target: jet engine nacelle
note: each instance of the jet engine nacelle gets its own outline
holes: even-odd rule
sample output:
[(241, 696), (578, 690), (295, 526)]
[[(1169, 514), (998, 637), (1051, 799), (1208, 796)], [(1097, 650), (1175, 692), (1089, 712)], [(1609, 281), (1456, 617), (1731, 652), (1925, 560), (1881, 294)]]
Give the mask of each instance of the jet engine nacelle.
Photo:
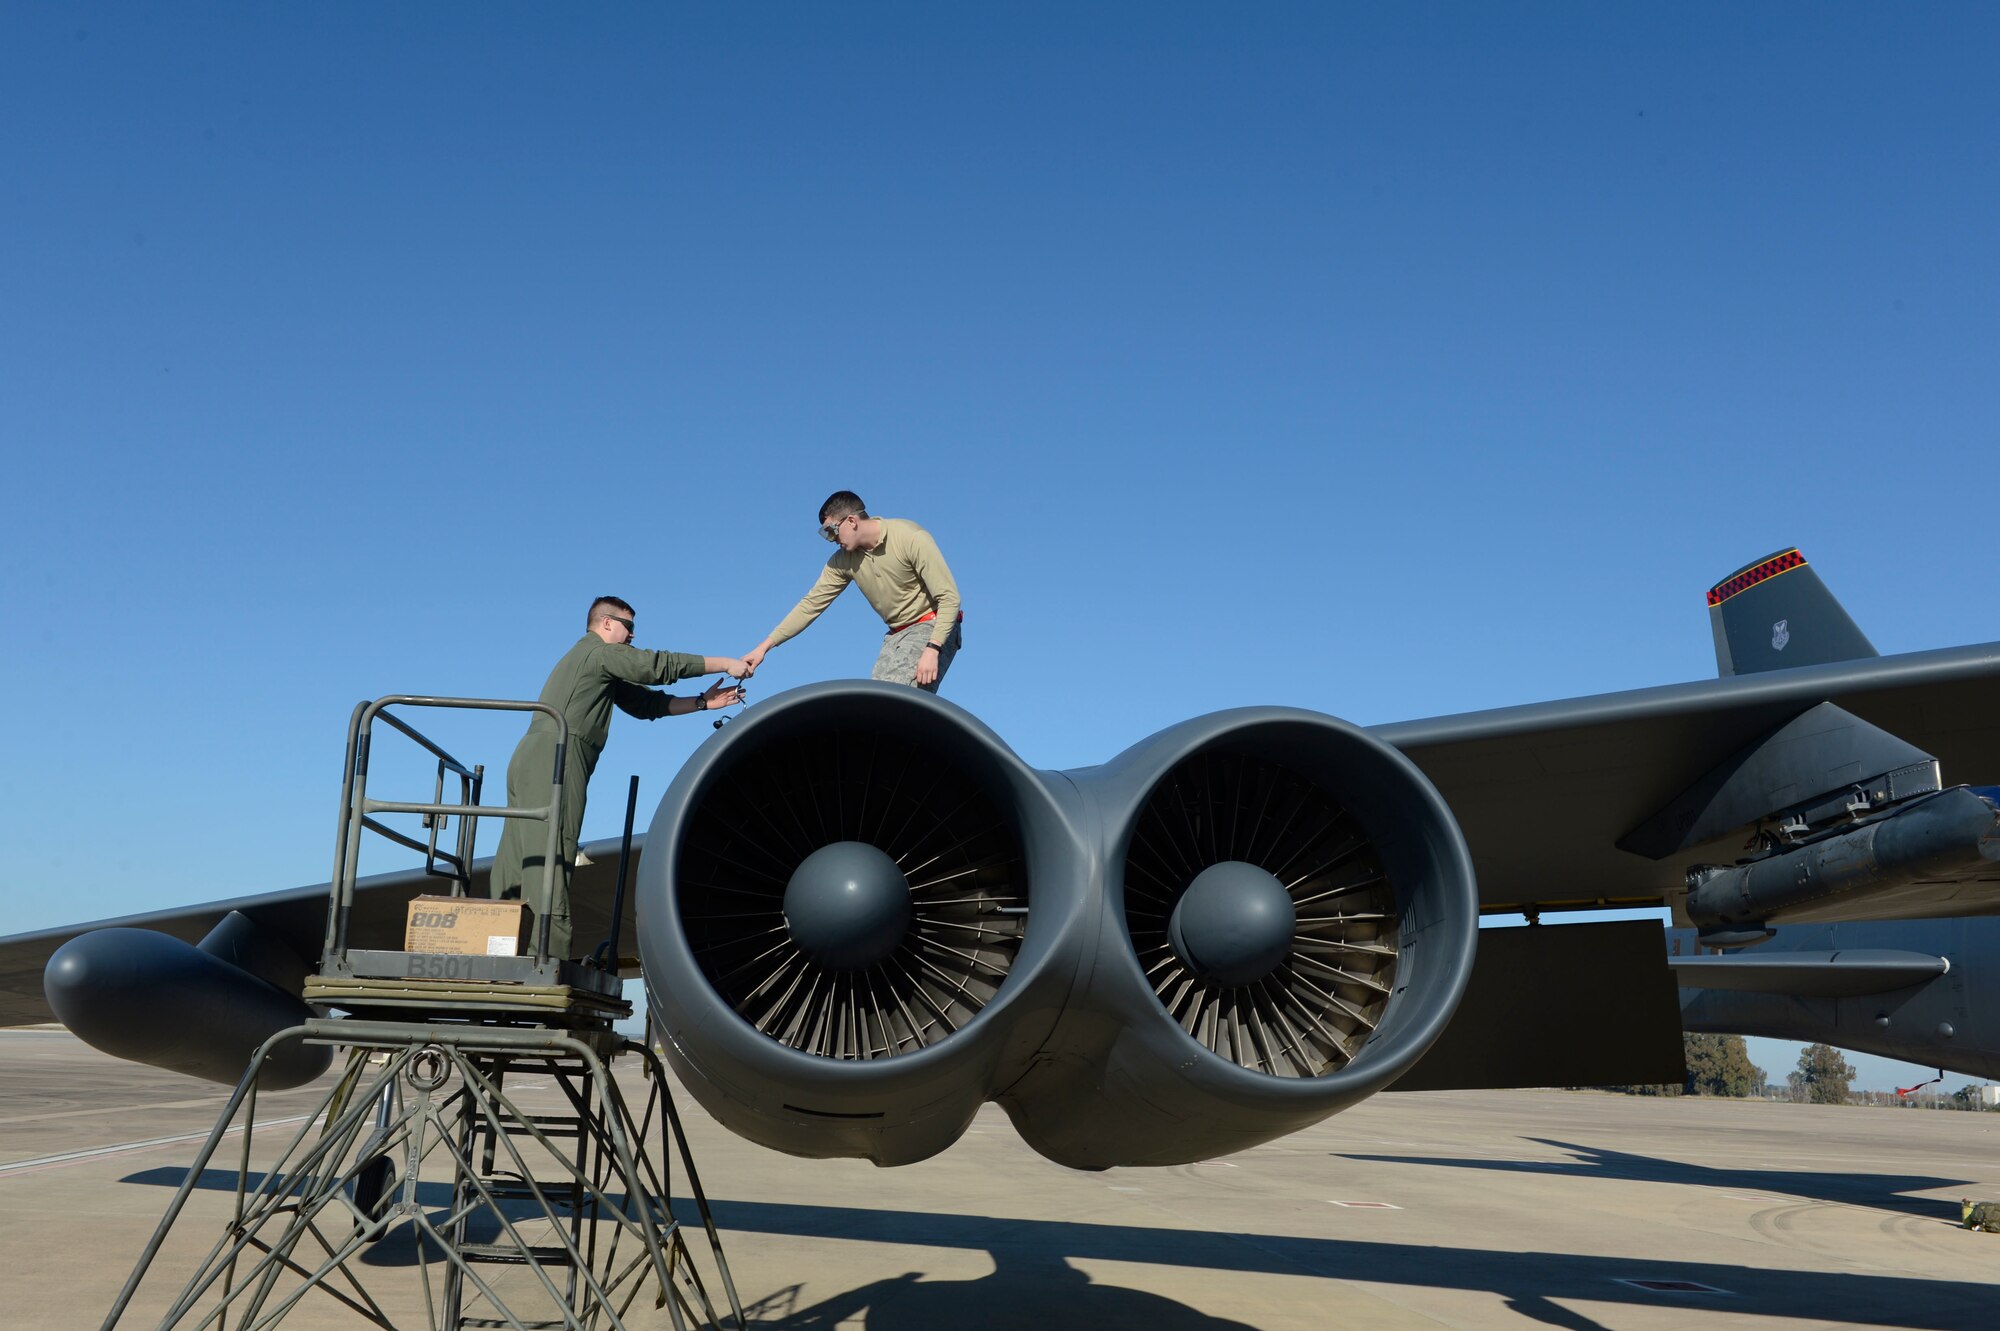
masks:
[(740, 1135), (794, 1155), (865, 1157), (885, 1166), (926, 1158), (955, 1141), (984, 1101), (998, 1100), (1036, 1151), (1074, 1168), (1181, 1163), (1247, 1147), (1300, 1128), (1387, 1086), (1412, 1066), (1443, 1028), (1468, 978), (1476, 939), (1477, 899), (1470, 859), (1450, 811), (1424, 776), (1399, 753), (1356, 728), (1321, 714), (1281, 708), (1236, 709), (1171, 727), (1100, 767), (1056, 774), (1031, 770), (971, 715), (924, 692), (872, 682), (802, 688), (762, 704), (704, 743), (658, 807), (638, 876), (640, 939), (651, 1012), (678, 1074), (709, 1111)]

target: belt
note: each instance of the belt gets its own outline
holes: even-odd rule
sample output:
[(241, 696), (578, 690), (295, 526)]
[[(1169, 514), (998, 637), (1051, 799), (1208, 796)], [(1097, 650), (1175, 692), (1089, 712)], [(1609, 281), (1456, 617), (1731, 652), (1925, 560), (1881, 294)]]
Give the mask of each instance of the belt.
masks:
[[(889, 630), (889, 634), (898, 634), (917, 625), (935, 620), (937, 616), (935, 610), (900, 626), (892, 626)], [(964, 615), (962, 611), (958, 614), (955, 622), (963, 622)]]

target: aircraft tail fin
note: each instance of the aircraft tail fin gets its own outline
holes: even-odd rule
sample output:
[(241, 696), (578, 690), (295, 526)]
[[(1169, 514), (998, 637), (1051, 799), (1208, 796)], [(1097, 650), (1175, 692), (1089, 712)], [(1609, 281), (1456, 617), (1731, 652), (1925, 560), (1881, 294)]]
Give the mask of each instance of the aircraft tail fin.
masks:
[(1707, 592), (1719, 674), (1724, 677), (1778, 669), (1876, 657), (1879, 653), (1821, 581), (1797, 548), (1789, 548), (1742, 567)]

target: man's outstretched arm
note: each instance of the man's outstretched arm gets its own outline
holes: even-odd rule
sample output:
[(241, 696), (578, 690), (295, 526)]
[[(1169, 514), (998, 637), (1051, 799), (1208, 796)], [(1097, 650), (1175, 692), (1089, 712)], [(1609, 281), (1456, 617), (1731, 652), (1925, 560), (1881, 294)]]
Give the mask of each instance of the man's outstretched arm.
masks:
[(669, 716), (678, 716), (737, 705), (743, 701), (742, 690), (734, 685), (726, 687), (718, 680), (702, 693), (691, 698), (621, 681), (616, 684), (613, 697), (615, 705), (623, 712), (640, 719), (651, 720)]
[(644, 685), (670, 684), (678, 680), (708, 674), (727, 674), (739, 679), (747, 676), (751, 669), (742, 659), (642, 649), (620, 644), (607, 644), (596, 656), (606, 674), (615, 680)]
[(755, 647), (743, 659), (752, 672), (760, 665), (768, 651), (802, 631), (825, 610), (852, 580), (852, 573), (830, 560), (813, 586), (786, 617)]

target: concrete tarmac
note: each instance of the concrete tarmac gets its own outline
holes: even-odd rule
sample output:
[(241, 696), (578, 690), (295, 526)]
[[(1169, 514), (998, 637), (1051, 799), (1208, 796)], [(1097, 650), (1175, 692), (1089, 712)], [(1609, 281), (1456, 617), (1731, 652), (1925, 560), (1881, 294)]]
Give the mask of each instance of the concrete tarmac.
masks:
[[(798, 1331), (1000, 1328), (1174, 1331), (1553, 1327), (1628, 1331), (1886, 1326), (1971, 1331), (2000, 1317), (2000, 1237), (1956, 1228), (1960, 1197), (2000, 1199), (2000, 1116), (1539, 1091), (1387, 1094), (1280, 1142), (1200, 1166), (1080, 1174), (1041, 1161), (990, 1108), (961, 1143), (934, 1160), (890, 1171), (851, 1161), (796, 1161), (747, 1144), (723, 1131), (683, 1094), (678, 1100), (752, 1325)], [(0, 1031), (0, 1327), (97, 1328), (224, 1102), (225, 1088), (108, 1059), (58, 1031)], [(184, 1228), (136, 1307), (159, 1307), (221, 1231), (231, 1196), (216, 1186), (198, 1192)], [(302, 1330), (367, 1324), (316, 1294), (283, 1323)], [(319, 1094), (311, 1088), (264, 1097), (262, 1122), (302, 1115)], [(668, 1314), (647, 1309), (633, 1325), (666, 1328)]]

